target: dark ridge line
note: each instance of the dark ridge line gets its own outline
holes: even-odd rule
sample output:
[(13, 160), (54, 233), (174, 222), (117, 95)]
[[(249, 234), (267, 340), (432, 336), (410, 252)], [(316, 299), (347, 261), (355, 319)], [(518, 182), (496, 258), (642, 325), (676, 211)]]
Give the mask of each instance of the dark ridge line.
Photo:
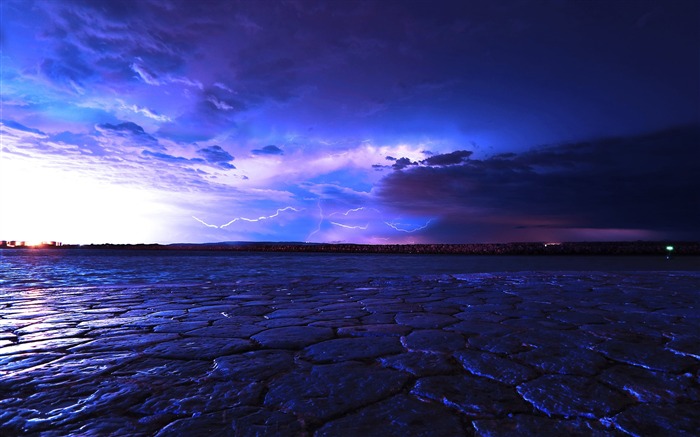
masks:
[(494, 255), (651, 255), (678, 256), (700, 256), (700, 242), (659, 242), (639, 241), (637, 242), (573, 242), (553, 243), (531, 242), (513, 243), (443, 244), (385, 244), (379, 245), (339, 243), (264, 242), (228, 242), (195, 244), (181, 243), (164, 245), (158, 244), (104, 244), (45, 246), (6, 248), (10, 250), (34, 250), (38, 248), (54, 250), (86, 250), (97, 249), (191, 251), (254, 252), (324, 253), (413, 254)]

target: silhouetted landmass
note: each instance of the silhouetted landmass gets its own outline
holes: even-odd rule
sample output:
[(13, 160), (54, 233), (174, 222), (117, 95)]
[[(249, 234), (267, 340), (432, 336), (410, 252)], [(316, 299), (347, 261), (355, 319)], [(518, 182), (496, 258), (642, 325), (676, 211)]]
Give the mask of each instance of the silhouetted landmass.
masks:
[[(674, 256), (693, 255), (700, 255), (700, 242), (639, 242), (581, 242), (545, 243), (525, 242), (521, 243), (477, 244), (399, 244), (371, 245), (367, 244), (279, 242), (229, 242), (198, 244), (172, 244), (168, 245), (152, 244), (106, 244), (47, 246), (53, 250), (123, 249), (144, 250), (218, 251), (243, 252), (293, 252), (316, 253), (428, 254), (483, 255), (657, 255), (661, 254)], [(32, 250), (25, 247), (20, 250)], [(670, 245), (673, 249), (669, 250)]]

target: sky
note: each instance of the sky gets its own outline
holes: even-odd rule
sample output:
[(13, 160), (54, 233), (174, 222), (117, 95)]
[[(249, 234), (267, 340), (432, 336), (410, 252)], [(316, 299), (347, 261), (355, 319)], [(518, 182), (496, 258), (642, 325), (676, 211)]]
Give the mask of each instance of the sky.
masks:
[(261, 1), (115, 0), (0, 0), (0, 138), (0, 239), (73, 243), (194, 243), (232, 241), (340, 242), (380, 244), (545, 241), (700, 240), (700, 2), (693, 0), (656, 1), (596, 0), (411, 1), (407, 0)]

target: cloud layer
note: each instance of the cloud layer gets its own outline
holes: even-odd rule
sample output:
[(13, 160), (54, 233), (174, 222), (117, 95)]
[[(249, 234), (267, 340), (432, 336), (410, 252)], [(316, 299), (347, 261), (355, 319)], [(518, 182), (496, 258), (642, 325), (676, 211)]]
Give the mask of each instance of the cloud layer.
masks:
[[(696, 144), (700, 87), (698, 2), (681, 0), (659, 7), (656, 2), (546, 3), (535, 1), (500, 3), (443, 0), (437, 3), (394, 1), (313, 2), (187, 1), (3, 0), (2, 7), (2, 126), (0, 203), (17, 205), (12, 214), (0, 215), (0, 238), (65, 240), (71, 242), (189, 242), (237, 240), (351, 241), (356, 242), (506, 241), (524, 239), (700, 238), (692, 224), (697, 217), (697, 184), (689, 178)], [(53, 220), (39, 220), (45, 203), (60, 211)], [(234, 218), (271, 218), (253, 221)]]

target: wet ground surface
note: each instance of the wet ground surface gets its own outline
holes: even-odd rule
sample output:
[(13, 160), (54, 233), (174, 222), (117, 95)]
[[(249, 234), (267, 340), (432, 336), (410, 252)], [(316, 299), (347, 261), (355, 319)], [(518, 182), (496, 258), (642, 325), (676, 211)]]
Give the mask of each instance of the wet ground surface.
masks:
[(700, 425), (700, 274), (687, 272), (603, 273), (517, 273), (355, 280), (304, 277), (291, 282), (248, 280), (226, 285), (47, 289), (0, 291), (0, 435), (318, 435), (697, 435)]

